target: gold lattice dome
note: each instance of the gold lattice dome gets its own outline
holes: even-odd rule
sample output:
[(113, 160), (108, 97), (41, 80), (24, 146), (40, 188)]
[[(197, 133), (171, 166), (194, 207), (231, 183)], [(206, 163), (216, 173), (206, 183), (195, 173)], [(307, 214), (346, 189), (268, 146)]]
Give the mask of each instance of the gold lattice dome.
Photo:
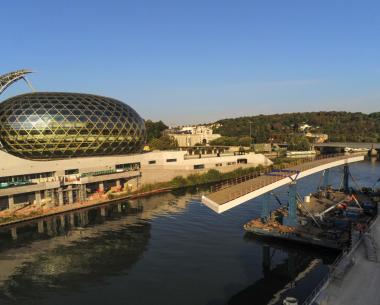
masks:
[(117, 100), (111, 98), (87, 94), (69, 93), (56, 93), (52, 92), (46, 93), (38, 92), (16, 96), (8, 99), (0, 104), (0, 141), (3, 149), (12, 154), (24, 158), (37, 160), (104, 155), (127, 154), (141, 152), (146, 139), (146, 131), (143, 119), (129, 106)]

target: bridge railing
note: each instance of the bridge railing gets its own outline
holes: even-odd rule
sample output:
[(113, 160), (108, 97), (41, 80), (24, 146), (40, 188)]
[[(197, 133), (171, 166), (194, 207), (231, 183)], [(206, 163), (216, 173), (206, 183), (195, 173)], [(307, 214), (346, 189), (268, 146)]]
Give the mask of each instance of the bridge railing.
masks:
[[(317, 156), (301, 158), (294, 159), (294, 161), (279, 164), (275, 164), (261, 170), (253, 172), (252, 173), (235, 178), (227, 179), (211, 187), (211, 192), (216, 192), (227, 188), (256, 178), (260, 176), (269, 175), (267, 174), (273, 173), (273, 170), (279, 170), (290, 169), (299, 165), (305, 165), (310, 163), (310, 166), (302, 167), (302, 170), (307, 170), (315, 167), (315, 161), (327, 159), (331, 159), (339, 157), (347, 157), (349, 156), (343, 153), (336, 154), (320, 155)], [(268, 183), (269, 182), (273, 182), (274, 179), (269, 179)], [(295, 173), (289, 173), (289, 176), (293, 175)], [(247, 193), (251, 192), (253, 190), (247, 190)]]

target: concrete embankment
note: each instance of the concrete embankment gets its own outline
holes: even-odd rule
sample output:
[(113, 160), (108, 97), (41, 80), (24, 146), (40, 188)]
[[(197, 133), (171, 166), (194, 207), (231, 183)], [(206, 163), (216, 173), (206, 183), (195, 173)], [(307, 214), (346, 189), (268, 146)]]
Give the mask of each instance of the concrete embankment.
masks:
[(108, 204), (115, 203), (138, 198), (153, 196), (160, 193), (169, 192), (176, 188), (164, 188), (162, 189), (158, 189), (147, 192), (127, 195), (112, 199), (102, 200), (90, 202), (84, 202), (76, 203), (68, 205), (53, 207), (45, 210), (41, 210), (38, 214), (35, 214), (10, 220), (2, 223), (0, 223), (0, 228), (4, 228), (9, 227), (31, 221), (46, 217), (80, 210)]
[(376, 305), (380, 304), (380, 291), (378, 285), (380, 281), (380, 272), (379, 255), (378, 250), (380, 246), (380, 221), (378, 216), (370, 229), (359, 241), (352, 251), (343, 257), (331, 273), (326, 283), (315, 297), (304, 305), (312, 304), (335, 305), (344, 305), (348, 304), (353, 305)]

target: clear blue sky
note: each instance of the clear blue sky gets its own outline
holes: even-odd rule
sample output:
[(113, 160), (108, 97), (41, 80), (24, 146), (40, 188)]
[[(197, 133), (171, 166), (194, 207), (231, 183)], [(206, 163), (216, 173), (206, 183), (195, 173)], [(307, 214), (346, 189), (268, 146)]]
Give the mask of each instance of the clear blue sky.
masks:
[[(380, 111), (380, 1), (291, 0), (233, 1), (182, 0), (164, 1), (63, 0), (59, 1), (20, 0), (1, 2), (0, 74), (19, 68), (30, 68), (38, 72), (28, 78), (39, 91), (66, 91), (95, 93), (117, 98), (131, 105), (146, 119), (163, 120), (168, 124), (208, 122), (222, 118), (246, 115), (300, 111), (339, 110), (370, 112)], [(4, 93), (2, 99), (28, 90), (21, 82)]]

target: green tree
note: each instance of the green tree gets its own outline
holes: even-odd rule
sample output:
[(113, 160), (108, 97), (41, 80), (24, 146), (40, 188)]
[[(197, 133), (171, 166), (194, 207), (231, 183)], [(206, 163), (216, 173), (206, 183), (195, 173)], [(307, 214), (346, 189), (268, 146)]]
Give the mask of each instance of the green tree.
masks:
[(145, 124), (147, 132), (147, 141), (148, 143), (152, 141), (153, 139), (157, 139), (161, 137), (164, 130), (168, 129), (168, 126), (164, 124), (161, 120), (157, 122), (154, 122), (150, 120), (146, 120), (148, 121), (145, 121)]
[(244, 137), (240, 137), (238, 141), (239, 145), (242, 146), (250, 147), (250, 146), (252, 143), (252, 139), (248, 136), (242, 136)]
[(214, 140), (210, 141), (210, 145), (219, 146), (239, 146), (239, 137), (233, 137), (223, 136)]
[(247, 137), (250, 133), (249, 127), (251, 121), (251, 132), (255, 143), (264, 143), (272, 138), (276, 142), (289, 142), (292, 138), (298, 134), (298, 126), (306, 123), (312, 126), (311, 132), (328, 134), (330, 141), (337, 141), (360, 142), (366, 141), (371, 142), (380, 141), (380, 112), (369, 114), (362, 113), (336, 112), (314, 112), (261, 115), (220, 120), (216, 122), (220, 126), (213, 131), (222, 135), (225, 140), (227, 137), (239, 139), (243, 137)]
[(290, 141), (289, 143), (288, 150), (295, 151), (306, 151), (310, 150), (310, 144), (307, 138), (303, 136), (294, 136)]
[(170, 150), (178, 148), (178, 142), (173, 137), (166, 135), (165, 135), (161, 137), (157, 139), (158, 138), (152, 139), (152, 140), (149, 144), (149, 145), (152, 150), (156, 149), (161, 150)]

